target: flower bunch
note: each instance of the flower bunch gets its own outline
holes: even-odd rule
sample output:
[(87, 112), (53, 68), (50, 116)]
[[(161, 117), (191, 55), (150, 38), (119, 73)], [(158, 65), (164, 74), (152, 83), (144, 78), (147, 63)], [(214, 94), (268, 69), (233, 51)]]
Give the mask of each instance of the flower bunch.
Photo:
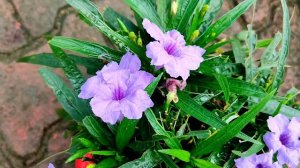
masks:
[[(277, 94), (283, 81), (285, 66), (290, 38), (289, 11), (285, 0), (281, 0), (283, 11), (283, 30), (270, 39), (258, 39), (251, 25), (245, 30), (228, 39), (221, 39), (220, 35), (226, 31), (232, 24), (256, 2), (255, 0), (245, 0), (221, 17), (217, 17), (222, 5), (223, 0), (166, 0), (162, 1), (140, 0), (124, 0), (135, 13), (135, 21), (127, 18), (111, 8), (107, 8), (104, 13), (100, 13), (97, 6), (91, 0), (65, 0), (78, 11), (81, 19), (101, 32), (112, 42), (113, 48), (96, 43), (68, 37), (55, 36), (49, 39), (49, 44), (53, 52), (30, 56), (21, 59), (18, 61), (44, 65), (54, 68), (62, 68), (70, 84), (66, 82), (48, 68), (41, 69), (40, 73), (46, 83), (53, 91), (61, 105), (60, 115), (70, 126), (67, 132), (73, 139), (67, 152), (71, 155), (65, 163), (75, 162), (75, 167), (85, 168), (110, 167), (130, 168), (135, 167), (185, 167), (216, 168), (220, 167), (275, 168), (287, 167), (298, 168), (300, 157), (300, 118), (300, 106), (295, 102), (299, 90), (292, 88), (283, 96)], [(55, 167), (51, 163), (49, 167)], [(254, 62), (257, 57), (261, 58)]]

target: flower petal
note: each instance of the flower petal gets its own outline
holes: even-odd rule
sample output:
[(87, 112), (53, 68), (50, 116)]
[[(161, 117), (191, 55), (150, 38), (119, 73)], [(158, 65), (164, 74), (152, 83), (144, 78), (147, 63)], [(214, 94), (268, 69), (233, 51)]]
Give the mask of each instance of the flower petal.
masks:
[(282, 145), (279, 139), (279, 134), (271, 133), (273, 132), (270, 132), (266, 133), (263, 137), (263, 139), (266, 145), (268, 146), (269, 150), (271, 150), (275, 152), (282, 147)]
[(187, 47), (183, 47), (181, 53), (181, 57), (179, 57), (182, 66), (183, 66), (190, 70), (195, 70), (199, 68), (200, 64), (200, 63), (204, 61), (203, 57), (202, 57), (205, 52), (205, 50), (197, 46), (185, 46)]
[(134, 94), (128, 95), (124, 100), (123, 99), (121, 104), (122, 114), (129, 119), (139, 119), (141, 118), (144, 111), (148, 108), (153, 107), (154, 104), (153, 103), (148, 94), (143, 90), (137, 90)]
[(163, 66), (164, 64), (168, 63), (172, 56), (168, 55), (168, 53), (166, 52), (162, 43), (155, 41), (156, 42), (151, 42), (146, 46), (147, 50), (146, 53), (147, 57), (151, 58), (151, 65), (159, 66)]
[(271, 131), (276, 133), (279, 134), (283, 132), (288, 128), (289, 120), (287, 117), (281, 114), (279, 114), (274, 117), (269, 117), (268, 121), (267, 119), (268, 126)]
[(283, 148), (279, 150), (278, 153), (277, 157), (279, 164), (287, 164), (291, 167), (295, 167), (296, 168), (299, 164), (300, 163), (299, 160), (300, 155), (299, 154), (297, 150), (291, 150), (287, 148)]
[(132, 74), (131, 74), (130, 78), (128, 82), (128, 86), (130, 86), (131, 87), (127, 89), (130, 91), (134, 91), (138, 89), (142, 89), (143, 90), (154, 80), (154, 76), (151, 74), (147, 72), (143, 71), (140, 71), (136, 72)]
[(166, 64), (164, 66), (166, 70), (166, 71), (171, 77), (176, 78), (180, 76), (181, 76), (183, 80), (188, 80), (186, 79), (190, 76), (189, 75), (190, 70), (185, 67), (187, 66), (182, 66), (181, 62), (177, 59), (173, 58), (174, 59), (170, 59), (170, 61)]
[(80, 94), (79, 95), (78, 94), (79, 98), (85, 99), (89, 99), (95, 96), (99, 90), (99, 86), (104, 82), (101, 76), (94, 76), (90, 78), (82, 85)]
[(122, 58), (120, 62), (120, 63), (119, 67), (125, 69), (129, 69), (131, 73), (135, 72), (139, 70), (140, 70), (141, 66), (141, 62), (139, 58), (135, 55), (129, 52), (127, 52)]
[(55, 168), (53, 164), (51, 163), (49, 163), (48, 168)]
[(170, 30), (172, 31), (168, 31), (166, 34), (170, 36), (172, 39), (176, 40), (177, 43), (179, 43), (179, 45), (184, 46), (186, 43), (183, 35), (179, 34), (181, 33), (176, 30)]
[(143, 26), (149, 35), (153, 38), (158, 41), (163, 41), (165, 35), (164, 34), (158, 26), (151, 22), (146, 18), (147, 19), (144, 19), (142, 23), (143, 25)]

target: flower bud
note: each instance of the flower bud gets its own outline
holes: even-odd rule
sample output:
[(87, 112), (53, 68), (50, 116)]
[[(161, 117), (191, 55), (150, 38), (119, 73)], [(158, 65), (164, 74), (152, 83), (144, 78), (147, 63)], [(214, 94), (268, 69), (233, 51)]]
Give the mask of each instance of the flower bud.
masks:
[(128, 34), (130, 40), (134, 42), (136, 42), (137, 38), (136, 34), (133, 32), (129, 32), (129, 36)]
[(200, 16), (203, 17), (204, 17), (209, 9), (209, 5), (205, 4), (207, 5), (204, 5), (200, 12)]
[(178, 4), (177, 0), (173, 0), (171, 6), (171, 15), (174, 16), (176, 15), (178, 8)]
[(138, 46), (141, 46), (142, 48), (143, 43), (141, 37), (138, 37), (137, 42)]
[(190, 38), (191, 43), (193, 41), (198, 37), (199, 37), (200, 33), (200, 31), (199, 30), (195, 30), (192, 34)]
[(118, 23), (121, 29), (122, 30), (127, 33), (129, 33), (129, 32), (127, 28), (123, 22), (119, 19), (117, 18)]

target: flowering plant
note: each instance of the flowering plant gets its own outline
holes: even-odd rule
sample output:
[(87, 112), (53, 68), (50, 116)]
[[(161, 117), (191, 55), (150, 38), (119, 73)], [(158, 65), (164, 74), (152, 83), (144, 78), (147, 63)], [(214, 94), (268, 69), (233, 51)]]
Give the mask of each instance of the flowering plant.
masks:
[[(257, 40), (255, 32), (250, 24), (247, 30), (229, 39), (222, 39), (218, 37), (254, 4), (256, 0), (245, 0), (219, 18), (216, 17), (223, 4), (223, 0), (166, 0), (162, 1), (146, 0), (125, 0), (135, 14), (135, 23), (109, 8), (102, 15), (90, 0), (65, 0), (78, 11), (82, 20), (99, 30), (115, 44), (113, 49), (94, 43), (66, 37), (53, 37), (48, 40), (53, 53), (41, 54), (23, 58), (19, 61), (45, 65), (56, 68), (62, 68), (72, 87), (71, 88), (48, 68), (41, 69), (40, 73), (49, 87), (51, 88), (64, 109), (63, 117), (72, 121), (70, 129), (72, 136), (72, 142), (68, 151), (70, 155), (66, 162), (75, 162), (75, 167), (119, 167), (123, 168), (142, 167), (199, 167), (203, 168), (234, 167), (260, 168), (273, 167), (298, 167), (300, 160), (300, 117), (300, 112), (294, 100), (299, 91), (292, 88), (284, 97), (277, 94), (283, 79), (290, 38), (289, 12), (285, 0), (281, 0), (283, 11), (283, 33), (277, 33), (274, 38)], [(255, 50), (264, 51), (257, 62), (253, 58)], [(85, 67), (90, 77), (85, 77), (77, 65)], [(66, 54), (63, 49), (77, 54)], [(48, 167), (54, 167), (51, 163)]]

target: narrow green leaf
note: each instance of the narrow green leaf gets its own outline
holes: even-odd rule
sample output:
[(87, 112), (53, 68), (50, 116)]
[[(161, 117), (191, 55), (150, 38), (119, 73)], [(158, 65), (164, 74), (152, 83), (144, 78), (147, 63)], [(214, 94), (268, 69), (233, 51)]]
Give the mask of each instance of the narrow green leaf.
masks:
[(275, 36), (271, 43), (269, 45), (265, 50), (261, 57), (260, 62), (261, 60), (261, 65), (260, 69), (271, 69), (269, 68), (274, 67), (279, 64), (277, 64), (278, 58), (277, 59), (276, 49), (280, 42), (281, 42), (282, 36), (280, 32), (277, 32)]
[(247, 124), (253, 120), (256, 116), (273, 96), (275, 92), (275, 90), (274, 90), (264, 98), (263, 98), (261, 102), (254, 106), (247, 112), (226, 126), (222, 128), (210, 137), (207, 139), (198, 143), (196, 147), (192, 150), (192, 155), (197, 156), (209, 153), (210, 152), (215, 150), (220, 147), (226, 143), (240, 132)]
[(172, 156), (182, 161), (186, 162), (190, 162), (190, 154), (189, 152), (185, 150), (175, 149), (160, 149), (162, 150), (158, 150), (158, 152), (168, 155)]
[(103, 16), (107, 23), (109, 25), (115, 29), (115, 30), (119, 30), (121, 29), (118, 22), (118, 19), (120, 19), (124, 24), (129, 31), (138, 32), (138, 27), (127, 18), (119, 13), (117, 12), (113, 9), (109, 7), (104, 11)]
[[(42, 54), (38, 54), (29, 56), (22, 57), (17, 61), (20, 62), (29, 63), (33, 64), (42, 65), (54, 68), (61, 68), (63, 67), (60, 61), (51, 53), (40, 53)], [(86, 67), (87, 71), (87, 73), (91, 74), (95, 74), (96, 71), (100, 69), (103, 65), (103, 64), (99, 59), (95, 58), (90, 58), (78, 56), (70, 54), (66, 55), (71, 59), (77, 64)]]
[[(114, 31), (104, 22), (102, 17), (99, 11), (98, 10), (97, 6), (90, 1), (88, 0), (66, 0), (68, 4), (69, 4), (79, 11), (84, 17), (88, 20), (105, 35), (113, 41), (122, 49), (126, 51), (129, 49), (136, 54), (141, 58), (143, 63), (148, 63), (147, 59), (145, 55), (145, 49), (141, 48), (129, 39), (128, 38), (121, 35)], [(136, 3), (140, 5), (140, 2)]]
[(221, 167), (210, 162), (202, 159), (198, 159), (194, 158), (193, 157), (192, 162), (197, 168), (221, 168)]
[(89, 152), (93, 155), (108, 156), (112, 156), (116, 155), (116, 151), (91, 151), (93, 152)]
[(243, 48), (242, 47), (241, 42), (237, 39), (235, 39), (231, 41), (233, 51), (235, 60), (236, 63), (240, 63), (245, 64), (246, 56), (246, 54)]
[(85, 138), (78, 138), (78, 139), (82, 145), (86, 147), (87, 148), (93, 148), (97, 146), (92, 142), (89, 140)]
[(164, 29), (165, 27), (161, 21), (156, 11), (155, 7), (151, 1), (152, 0), (123, 0), (142, 18), (146, 18), (148, 19), (160, 27), (160, 28)]
[(110, 157), (111, 158), (107, 158), (102, 160), (97, 164), (95, 168), (113, 168), (117, 167), (118, 163), (117, 162), (114, 158)]
[(65, 74), (74, 88), (74, 90), (78, 93), (80, 93), (80, 89), (83, 84), (85, 81), (85, 79), (81, 73), (75, 62), (66, 55), (63, 50), (57, 47), (50, 45), (50, 47), (52, 50), (56, 58), (59, 59)]
[(226, 30), (243, 14), (254, 4), (255, 0), (246, 0), (242, 2), (233, 9), (228, 12), (220, 18), (207, 29), (200, 37), (196, 42), (197, 45), (201, 46), (205, 46), (210, 42), (216, 39), (222, 33)]
[[(134, 120), (124, 119), (119, 126), (118, 129), (116, 136), (116, 144), (118, 149), (121, 150), (130, 142), (130, 140), (134, 134), (136, 126), (137, 125), (139, 120)], [(163, 73), (161, 73), (154, 81), (147, 86), (145, 90), (148, 94), (149, 96), (153, 96), (152, 95), (162, 77)]]
[[(247, 157), (257, 153), (263, 149), (265, 145), (263, 144), (253, 144), (247, 151), (243, 152), (233, 150), (232, 153), (233, 153), (241, 157)], [(257, 140), (261, 141), (261, 137), (260, 139)]]
[(205, 51), (206, 49), (205, 55), (211, 54), (215, 52), (216, 50), (225, 45), (233, 41), (231, 40), (224, 40), (226, 41), (221, 41), (213, 44), (207, 47), (206, 47)]
[(220, 86), (221, 87), (225, 97), (225, 99), (227, 103), (229, 102), (230, 94), (230, 90), (228, 81), (226, 77), (222, 75), (216, 74), (215, 73), (215, 78), (216, 78)]
[(224, 2), (224, 0), (207, 0), (209, 4), (207, 5), (209, 5), (209, 9), (206, 13), (203, 19), (203, 23), (202, 23), (200, 28), (201, 32), (204, 32), (212, 23), (216, 18), (218, 14), (222, 8), (222, 6)]
[(78, 98), (77, 94), (76, 94), (68, 88), (68, 86), (64, 83), (62, 79), (61, 79), (54, 73), (48, 69), (40, 69), (40, 74), (43, 78), (46, 83), (53, 91), (57, 98), (59, 102), (68, 114), (75, 120), (80, 122), (85, 116), (91, 114), (91, 110), (87, 103), (83, 100)]
[[(167, 131), (160, 125), (155, 116), (152, 110), (151, 109), (147, 109), (145, 113), (146, 116), (149, 122), (156, 134), (168, 136), (166, 137), (169, 137), (169, 135)], [(175, 149), (180, 149), (182, 148), (180, 143), (177, 139), (173, 138), (168, 138), (170, 139), (166, 139), (165, 142), (170, 148)]]
[(276, 72), (274, 80), (272, 85), (272, 89), (278, 89), (282, 82), (282, 81), (284, 74), (285, 69), (285, 65), (289, 50), (291, 33), (290, 20), (289, 16), (289, 12), (286, 0), (281, 0), (281, 2), (283, 10), (283, 27), (282, 42), (279, 56), (277, 72)]
[[(259, 97), (264, 97), (266, 94), (264, 90), (260, 87), (256, 85), (246, 82), (242, 80), (231, 78), (227, 78), (230, 92), (234, 93), (238, 95), (250, 96)], [(188, 81), (189, 84), (194, 86), (197, 87), (214, 90), (222, 90), (222, 89), (218, 83), (218, 82), (214, 77), (204, 76), (203, 76), (195, 78), (196, 77), (190, 77)]]
[(60, 48), (78, 53), (89, 57), (103, 59), (109, 61), (119, 61), (122, 55), (122, 53), (118, 51), (109, 48), (92, 42), (84, 41), (77, 39), (59, 36), (56, 36), (51, 39), (48, 43), (52, 45)]
[(91, 116), (88, 116), (83, 119), (83, 124), (91, 135), (95, 137), (101, 144), (106, 145), (110, 145), (112, 144), (111, 137), (112, 137), (110, 133), (105, 127), (106, 126), (95, 119), (95, 118)]
[(157, 1), (156, 5), (157, 3), (157, 13), (159, 17), (164, 24), (168, 23), (170, 16), (171, 0), (165, 0), (163, 1), (159, 0), (155, 0)]
[(162, 161), (157, 152), (155, 152), (151, 150), (147, 150), (141, 157), (137, 159), (126, 163), (120, 166), (119, 168), (136, 168), (152, 168), (158, 165)]
[[(182, 112), (191, 116), (202, 122), (207, 124), (215, 128), (219, 129), (227, 125), (224, 121), (223, 121), (217, 116), (213, 113), (203, 107), (196, 102), (190, 97), (186, 94), (182, 92), (178, 92), (177, 95), (178, 93), (179, 102), (175, 104), (178, 108), (180, 108)], [(241, 132), (242, 133), (238, 133), (237, 137), (238, 137), (247, 141), (248, 141), (255, 143), (259, 143), (260, 145), (260, 142), (258, 142), (252, 138), (246, 135)]]
[(254, 31), (252, 29), (252, 25), (248, 25), (248, 35), (247, 40), (246, 42), (249, 50), (249, 54), (245, 61), (246, 73), (246, 81), (251, 82), (256, 74), (256, 68), (253, 57), (253, 53), (254, 53), (256, 45), (256, 35)]
[(190, 21), (197, 6), (200, 0), (185, 0), (185, 4), (186, 2), (187, 4), (185, 8), (183, 7), (177, 12), (177, 16), (176, 17), (180, 18), (180, 20), (177, 26), (176, 30), (177, 30), (183, 34), (184, 34)]
[[(179, 166), (167, 155), (157, 152), (157, 153), (165, 163), (167, 167), (172, 168), (179, 168)], [(159, 150), (163, 149), (159, 143), (158, 145), (157, 143), (156, 148)]]
[(82, 158), (84, 155), (92, 150), (92, 148), (88, 148), (84, 149), (81, 149), (76, 151), (76, 153), (70, 156), (66, 161), (66, 163), (69, 163), (75, 160), (75, 159)]

